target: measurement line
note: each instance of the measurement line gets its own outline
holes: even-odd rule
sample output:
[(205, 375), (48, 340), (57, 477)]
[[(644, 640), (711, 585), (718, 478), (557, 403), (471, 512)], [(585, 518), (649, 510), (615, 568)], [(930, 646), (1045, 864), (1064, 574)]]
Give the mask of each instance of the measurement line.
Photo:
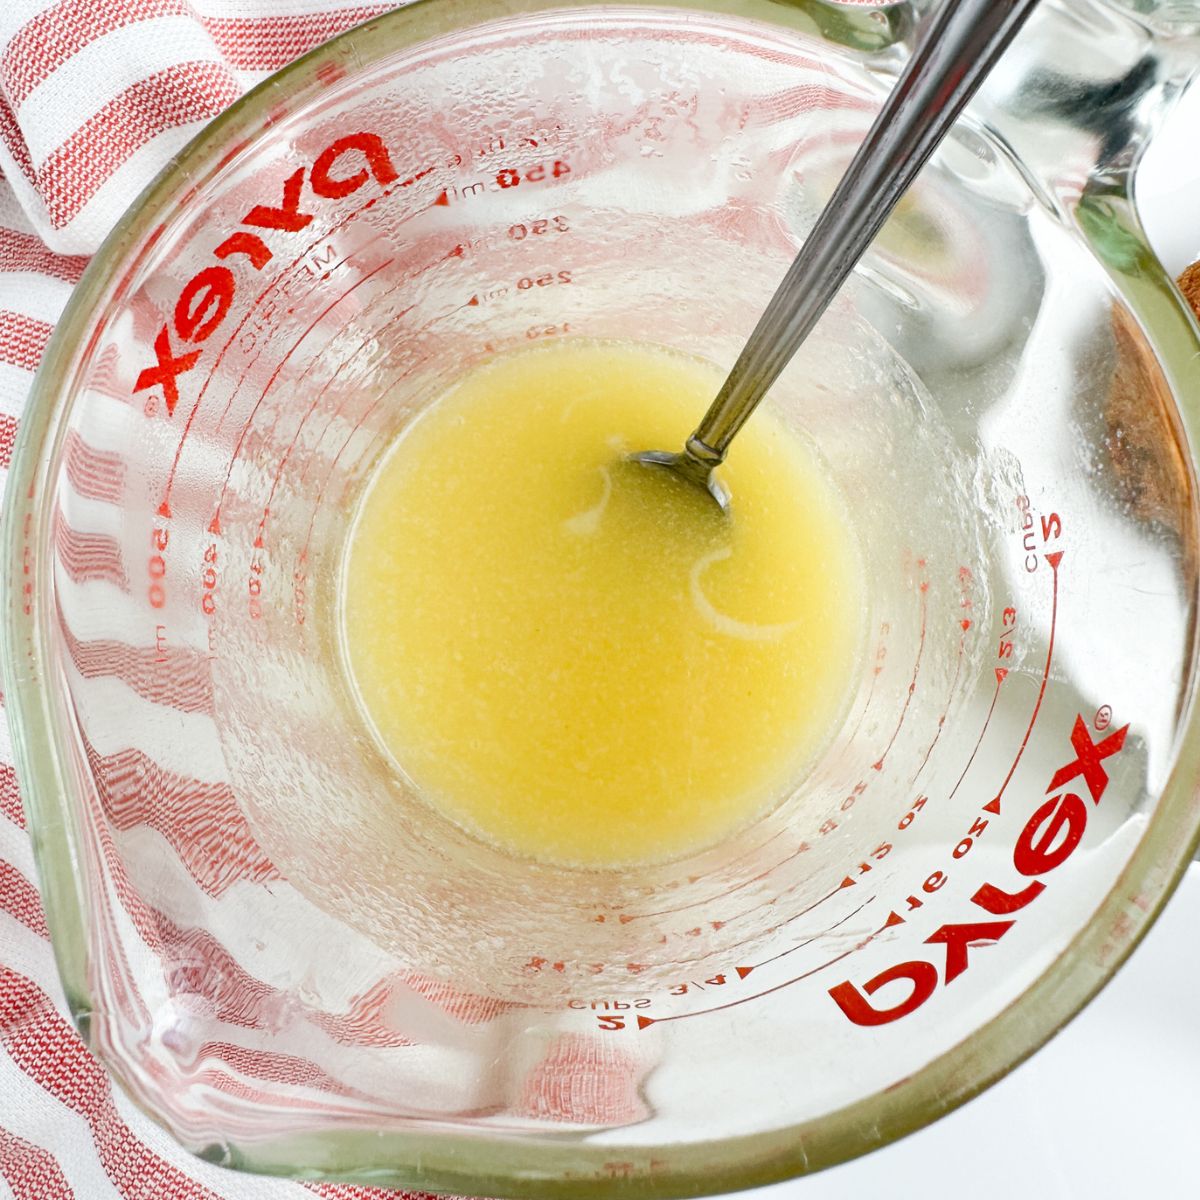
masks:
[(856, 882), (851, 876), (847, 875), (834, 891), (821, 898), (806, 908), (788, 918), (773, 928), (777, 930), (807, 915), (826, 902), (850, 887), (856, 886)]
[[(345, 450), (366, 420), (382, 403), (408, 376), (409, 371), (396, 376), (365, 410), (359, 416), (331, 461), (325, 478), (327, 483)], [(304, 483), (310, 464), (317, 459), (321, 442), (343, 410), (344, 399), (329, 420), (317, 441), (301, 473), (300, 482)], [(297, 556), (297, 561), (302, 563), (306, 559), (318, 511), (314, 508), (305, 537)], [(375, 338), (384, 330), (407, 314), (411, 308), (400, 313), (372, 333)], [(441, 320), (460, 309), (461, 305), (449, 311), (435, 316), (432, 320)], [(406, 278), (406, 283), (416, 276)]]
[[(771, 932), (781, 929), (796, 920), (806, 915), (842, 891), (856, 885), (857, 881), (848, 874), (843, 879), (838, 888), (833, 892), (821, 898), (808, 907), (789, 917), (775, 926), (771, 927)], [(776, 899), (776, 902), (796, 891), (805, 880), (799, 880), (783, 891)], [(726, 924), (731, 924), (742, 916), (750, 915), (759, 912), (761, 906), (757, 906), (749, 912), (741, 914)]]
[(827, 929), (800, 943), (784, 951), (758, 963), (748, 970), (744, 968), (737, 969), (747, 972), (758, 969), (784, 958), (822, 938), (854, 917), (875, 899), (873, 895)]
[[(322, 353), (332, 345), (338, 334), (334, 334), (321, 350), (312, 355), (298, 376), (289, 381), (289, 387), (297, 391), (307, 381), (315, 367), (322, 361)], [(285, 406), (277, 406), (274, 418), (268, 430), (263, 433), (264, 440), (267, 445), (273, 445), (277, 431), (286, 411)], [(261, 546), (261, 536), (278, 481), (280, 475), (276, 474), (264, 510), (264, 520), (259, 522), (257, 546)], [(284, 463), (299, 437), (310, 411), (312, 406), (301, 420), (291, 438), (283, 456)], [(345, 363), (339, 363), (331, 379), (318, 391), (318, 400), (325, 392), (332, 380), (337, 377)], [(239, 380), (235, 391), (239, 390), (249, 372), (247, 371)], [(218, 421), (217, 432), (221, 425)]]
[[(853, 742), (861, 728), (873, 700), (876, 684), (883, 668), (880, 664), (873, 669), (866, 700), (857, 722), (852, 733), (848, 737), (847, 742)], [(880, 646), (886, 646), (886, 637), (881, 637)]]
[(628, 914), (619, 914), (619, 920), (623, 925), (638, 920), (677, 914), (698, 906), (708, 906), (716, 900), (730, 896), (770, 875), (806, 851), (806, 844), (802, 841), (801, 846), (782, 860), (751, 878), (744, 881), (713, 897), (703, 897), (675, 907), (646, 913)]
[(1049, 637), (1046, 660), (1037, 699), (1027, 728), (1012, 764), (998, 792), (988, 807), (991, 812), (999, 813), (999, 803), (1021, 760), (1037, 720), (1047, 687), (1053, 657), (1056, 633), (1059, 586), (1059, 568), (1064, 552), (1058, 551), (1044, 555), (1051, 568), (1053, 575), (1052, 606)]
[(263, 528), (285, 463), (297, 443), (305, 425), (330, 388), (340, 377), (343, 372), (373, 340), (369, 336), (363, 338), (358, 347), (346, 358), (339, 362), (333, 373), (320, 388), (314, 400), (300, 421), (295, 435), (276, 471), (264, 510), (264, 515), (259, 527), (260, 536)]
[[(451, 252), (407, 274), (403, 275), (390, 287), (378, 295), (374, 303), (378, 305), (391, 296), (405, 289), (415, 280), (428, 271), (433, 269), (453, 256)], [(243, 373), (227, 401), (225, 407), (217, 421), (216, 430), (220, 429), (244, 380), (260, 356), (256, 354)], [(355, 356), (386, 328), (413, 310), (414, 306), (409, 306), (377, 329), (369, 331), (355, 351)], [(334, 271), (352, 260), (355, 254), (351, 254), (330, 268), (321, 278), (327, 278)], [(360, 253), (369, 248), (372, 242), (354, 253)]]
[[(807, 945), (834, 930), (856, 915), (878, 897), (873, 895), (856, 908), (823, 931), (787, 950), (754, 966), (748, 967), (734, 967), (735, 972), (739, 973), (739, 978), (744, 978), (759, 967), (767, 965)], [(711, 964), (714, 956), (713, 950), (695, 957), (672, 959), (671, 967), (683, 968), (699, 964)], [(771, 927), (765, 932), (769, 935), (776, 932), (795, 918), (790, 918), (787, 922)]]
[[(774, 833), (755, 846), (749, 847), (743, 852), (731, 859), (726, 861), (724, 865), (726, 869), (748, 857), (760, 853), (777, 840), (787, 834), (795, 831), (785, 826)], [(764, 873), (764, 876), (790, 861), (804, 850), (798, 849)], [(627, 916), (626, 921), (632, 919)]]
[[(347, 434), (341, 445), (329, 463), (329, 469), (325, 477), (327, 483), (343, 454), (355, 435), (369, 416), (377, 409), (406, 376), (401, 375), (394, 380), (364, 410)], [(314, 506), (304, 540), (297, 557), (301, 563), (306, 559), (320, 506)], [(339, 414), (342, 406), (333, 415), (315, 446), (310, 461), (317, 458), (320, 445)], [(301, 477), (302, 483), (307, 471), (307, 463)]]
[[(343, 414), (348, 397), (343, 396), (325, 424), (302, 468), (298, 484), (302, 486), (307, 478), (310, 466), (319, 459), (320, 446), (338, 418)], [(393, 380), (379, 397), (361, 414), (359, 422), (352, 429), (352, 433), (357, 431), (365, 417), (378, 406), (379, 401), (391, 392), (399, 380)], [(372, 332), (360, 345), (359, 350), (364, 348), (381, 332), (389, 326), (385, 325)]]
[[(343, 370), (355, 358), (374, 340), (374, 334), (363, 340), (357, 349), (346, 359), (340, 362), (334, 372), (322, 387), (302, 417), (295, 435), (281, 457), (276, 469), (258, 528), (258, 536), (261, 537), (270, 514), (270, 507), (282, 476), (286, 464), (297, 444), (304, 425), (312, 415), (328, 390), (341, 374)], [(398, 320), (412, 311), (414, 306), (410, 306), (392, 320)], [(381, 300), (389, 293), (385, 293)]]
[(711, 1008), (656, 1018), (639, 1015), (637, 1019), (638, 1030), (642, 1030), (652, 1025), (707, 1015), (730, 1009), (777, 992), (818, 974), (862, 949), (882, 933), (897, 923), (890, 916), (888, 921), (861, 941), (841, 954), (813, 969), (765, 990)]
[(939, 719), (934, 738), (926, 752), (919, 768), (910, 781), (909, 790), (913, 788), (925, 769), (933, 751), (940, 739), (947, 717), (949, 706), (953, 701), (961, 671), (965, 651), (966, 631), (960, 636), (960, 643), (956, 667), (950, 689), (950, 693), (947, 705)]
[(210, 526), (215, 532), (219, 525), (219, 515), (236, 461), (252, 424), (255, 415), (278, 378), (280, 373), (292, 355), (315, 328), (337, 305), (379, 273), (394, 262), (394, 258), (388, 258), (362, 276), (344, 292), (339, 295), (323, 309), (317, 315), (293, 343), (276, 366), (246, 419), (232, 453), (226, 475), (218, 496), (217, 506)]
[[(170, 501), (183, 450), (208, 389), (214, 379), (226, 353), (269, 292), (287, 278), (309, 251), (320, 243), (316, 242), (298, 258), (288, 265), (283, 272), (256, 296), (245, 313), (235, 326), (230, 336), (222, 346), (211, 368), (205, 378), (187, 417), (169, 470), (159, 511), (162, 516), (170, 517)], [(218, 432), (231, 407), (234, 398), (261, 355), (256, 353), (245, 365), (234, 386), (218, 419), (214, 432)]]
[(996, 687), (979, 736), (970, 756), (958, 780), (947, 798), (947, 802), (951, 801), (964, 780), (972, 765), (982, 744), (996, 707), (1001, 687), (1008, 672), (1002, 668), (995, 668)]
[[(771, 928), (769, 932), (774, 932), (807, 915), (843, 890), (856, 885), (856, 881), (847, 874), (837, 889)], [(745, 918), (759, 916), (763, 908), (763, 904), (757, 904), (723, 922), (713, 923), (718, 929), (732, 925)], [(804, 881), (799, 880), (781, 893), (772, 904), (796, 891)], [(698, 929), (688, 933), (700, 933)]]
[[(251, 302), (247, 310), (234, 327), (229, 337), (221, 347), (190, 411), (166, 484), (160, 510), (163, 516), (170, 516), (169, 500), (183, 445), (209, 386), (229, 349), (236, 341), (244, 328), (270, 293), (292, 279), (297, 269), (316, 248), (342, 230), (381, 200), (389, 197), (396, 191), (412, 183), (430, 171), (426, 171), (388, 189), (352, 211), (344, 219), (322, 233), (320, 237), (310, 243), (269, 282)], [(344, 264), (349, 259), (344, 259), (324, 274)]]
[(926, 640), (928, 604), (928, 580), (920, 583), (921, 607), (921, 625), (918, 651), (911, 680), (896, 729), (882, 755), (873, 765), (874, 770), (881, 771), (886, 759), (898, 737), (905, 720), (914, 695)]
[[(237, 383), (231, 391), (219, 416), (214, 427), (214, 437), (220, 433), (222, 427), (243, 384), (262, 356), (261, 352), (256, 352), (246, 363)], [(353, 253), (332, 266), (321, 278), (323, 280), (350, 261)]]
[[(228, 351), (269, 294), (293, 278), (297, 269), (316, 248), (346, 228), (372, 207), (433, 172), (434, 167), (428, 167), (369, 199), (332, 227), (322, 230), (320, 237), (311, 242), (282, 269), (255, 297), (220, 349), (185, 423), (184, 431), (176, 450), (160, 506), (160, 515), (170, 517), (169, 502), (184, 443), (210, 384)], [(348, 256), (322, 273), (326, 277), (349, 260)], [(218, 428), (227, 413), (232, 400), (232, 395), (218, 423)], [(378, 239), (377, 235), (357, 252), (365, 250)], [(239, 380), (238, 388), (249, 370), (249, 365)], [(258, 360), (257, 354), (250, 365)]]
[[(192, 426), (208, 388), (216, 372), (216, 363), (203, 382), (196, 400), (185, 421), (184, 428), (176, 446), (163, 491), (163, 497), (158, 510), (159, 515), (167, 518), (171, 516), (170, 500), (185, 444), (189, 438)], [(257, 354), (239, 376), (226, 407), (226, 413), (233, 397), (239, 391), (249, 372), (250, 368), (258, 359)], [(221, 420), (225, 419), (223, 412)]]
[[(663, 910), (659, 912), (628, 915), (623, 915), (620, 919), (624, 925), (634, 920), (674, 914), (702, 904), (712, 904), (712, 898), (707, 900), (701, 899), (675, 909)], [(849, 886), (853, 886), (855, 882), (850, 876), (846, 876), (838, 886), (833, 891), (817, 900), (807, 908), (789, 918), (787, 923), (810, 912)], [(754, 907), (743, 912), (722, 923), (727, 926), (751, 914), (758, 913), (763, 905), (755, 905)], [(740, 889), (740, 884), (738, 888), (734, 888), (718, 897), (729, 895)], [(781, 895), (786, 895), (797, 887), (798, 882)], [(797, 850), (790, 858), (795, 857), (803, 851)]]

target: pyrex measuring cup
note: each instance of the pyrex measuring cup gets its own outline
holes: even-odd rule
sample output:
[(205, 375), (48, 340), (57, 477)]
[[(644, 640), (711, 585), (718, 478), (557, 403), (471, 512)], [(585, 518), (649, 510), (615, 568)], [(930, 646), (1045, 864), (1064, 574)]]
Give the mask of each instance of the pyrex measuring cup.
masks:
[(82, 1030), (129, 1092), (197, 1153), (248, 1170), (514, 1195), (696, 1195), (818, 1169), (903, 1135), (971, 1096), (1051, 1036), (1117, 968), (1183, 868), (1197, 835), (1195, 693), (1197, 327), (1143, 240), (1129, 189), (1138, 151), (1197, 61), (1197, 3), (1048, 0), (769, 401), (816, 449), (854, 510), (854, 529), (871, 577), (868, 641), (845, 721), (811, 773), (754, 827), (688, 860), (615, 873), (520, 863), (476, 841), (428, 809), (372, 741), (340, 662), (338, 603), (348, 515), (384, 448), (464, 369), (498, 352), (563, 337), (646, 339), (728, 365), (877, 108), (922, 8), (757, 3), (580, 8), (438, 1), (393, 13), (320, 48), (218, 119), (134, 208), (87, 273), (51, 346), (13, 468), (5, 684), (62, 976)]

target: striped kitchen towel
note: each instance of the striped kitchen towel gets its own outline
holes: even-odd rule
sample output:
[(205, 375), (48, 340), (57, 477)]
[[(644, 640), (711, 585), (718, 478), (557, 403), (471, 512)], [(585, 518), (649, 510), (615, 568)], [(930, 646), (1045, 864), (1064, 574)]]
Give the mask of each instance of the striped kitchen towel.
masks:
[[(352, 0), (0, 0), (0, 483), (6, 475), (30, 384), (55, 323), (89, 259), (130, 201), (204, 124), (255, 83), (323, 40), (392, 6)], [(333, 1200), (385, 1200), (396, 1193), (343, 1185), (302, 1184), (235, 1174), (190, 1157), (113, 1086), (72, 1027), (55, 969), (6, 726), (0, 721), (0, 1200), (301, 1200), (315, 1195)], [(629, 1115), (593, 1093), (605, 1065), (592, 1058), (587, 1044), (564, 1043), (556, 1049), (576, 1070), (551, 1057), (530, 1078), (530, 1114), (567, 1119), (582, 1103), (617, 1120)], [(93, 494), (105, 487), (102, 465), (82, 460), (76, 467)]]

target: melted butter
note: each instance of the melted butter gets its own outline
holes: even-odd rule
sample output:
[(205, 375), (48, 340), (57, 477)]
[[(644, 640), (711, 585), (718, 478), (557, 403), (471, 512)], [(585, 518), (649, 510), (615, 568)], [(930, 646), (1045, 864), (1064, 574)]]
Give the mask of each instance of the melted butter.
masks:
[(517, 855), (574, 865), (611, 866), (676, 857), (724, 838), (779, 800), (829, 738), (857, 672), (865, 601), (861, 567), (845, 507), (811, 452), (764, 411), (740, 433), (721, 475), (732, 493), (731, 516), (668, 472), (623, 461), (630, 450), (679, 447), (722, 380), (707, 363), (635, 344), (565, 341), (496, 360), (468, 376), (411, 427), (379, 466), (362, 503), (348, 552), (343, 609), (346, 655), (363, 705), (382, 743), (427, 802), (476, 835)]

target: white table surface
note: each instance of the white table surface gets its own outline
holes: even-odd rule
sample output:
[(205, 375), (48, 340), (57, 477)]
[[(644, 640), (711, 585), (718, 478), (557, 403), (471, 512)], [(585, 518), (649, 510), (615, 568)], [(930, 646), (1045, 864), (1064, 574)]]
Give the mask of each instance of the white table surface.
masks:
[[(928, 1200), (960, 1196), (965, 1200), (1165, 1200), (1200, 1196), (1200, 949), (1200, 864), (1194, 866), (1147, 938), (1101, 995), (1044, 1049), (985, 1094), (935, 1124), (886, 1149), (812, 1177), (744, 1193), (751, 1200)], [(1184, 98), (1146, 156), (1139, 177), (1139, 205), (1151, 239), (1164, 263), (1175, 273), (1200, 257), (1200, 84)]]

